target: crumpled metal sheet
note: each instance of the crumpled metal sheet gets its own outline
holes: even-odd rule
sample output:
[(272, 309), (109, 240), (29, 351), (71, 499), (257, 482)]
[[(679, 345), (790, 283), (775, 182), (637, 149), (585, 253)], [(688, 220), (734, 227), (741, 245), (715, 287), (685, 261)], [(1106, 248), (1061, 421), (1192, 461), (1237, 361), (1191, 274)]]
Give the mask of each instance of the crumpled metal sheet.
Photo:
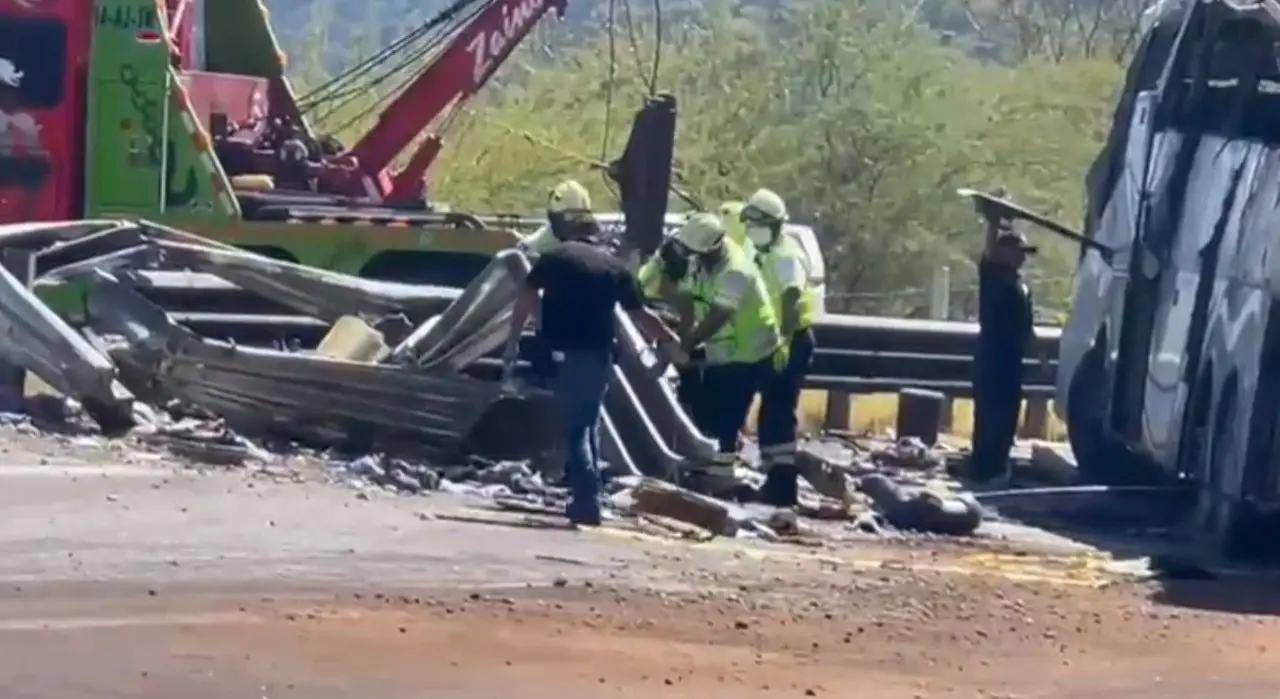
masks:
[[(428, 371), (414, 365), (378, 364), (346, 361), (313, 354), (240, 347), (199, 337), (181, 327), (134, 289), (104, 272), (97, 272), (88, 300), (94, 332), (124, 338), (125, 346), (114, 353), (124, 373), (148, 384), (138, 391), (195, 405), (219, 415), (238, 429), (282, 434), (313, 443), (366, 449), (410, 444), (427, 453), (449, 453), (465, 445), (506, 454), (516, 451), (535, 453), (549, 448), (561, 431), (539, 424), (554, 417), (534, 399), (525, 410), (506, 408), (509, 415), (518, 415), (519, 430), (490, 422), (483, 424), (484, 439), (472, 435), (502, 388), (447, 369)], [(503, 431), (513, 433), (504, 442)]]
[(497, 253), (493, 260), (440, 316), (422, 325), (392, 350), (389, 360), (399, 363), (413, 363), (424, 368), (447, 368), (458, 371), (500, 347), (507, 336), (512, 306), (531, 267), (529, 260), (522, 252), (512, 249)]
[[(0, 348), (0, 355), (11, 365), (30, 371), (54, 389), (79, 399), (94, 418), (108, 431), (132, 427), (132, 405), (134, 396), (116, 377), (115, 367), (109, 359), (45, 305), (26, 285), (7, 269), (0, 268)], [(34, 224), (29, 231), (19, 226), (0, 226), (0, 238), (16, 238), (32, 232), (62, 234), (55, 224)], [(81, 223), (70, 224), (80, 231), (92, 230)]]
[[(620, 428), (630, 427), (626, 436), (628, 450), (636, 456), (638, 470), (648, 476), (670, 476), (679, 472), (687, 462), (709, 461), (718, 450), (716, 442), (705, 435), (695, 426), (677, 399), (671, 385), (653, 374), (658, 359), (648, 348), (640, 332), (626, 314), (618, 308), (616, 315), (620, 338), (615, 380), (610, 392), (626, 393), (635, 407), (630, 410), (635, 416)], [(610, 402), (616, 405), (619, 401), (612, 397)], [(615, 411), (628, 406), (616, 406)]]
[(418, 323), (438, 313), (461, 294), (454, 288), (376, 281), (274, 259), (238, 249), (216, 248), (201, 244), (161, 240), (154, 243), (164, 264), (212, 274), (240, 287), (314, 318), (332, 322), (346, 315), (375, 319), (402, 313)]
[[(67, 340), (88, 352), (103, 379), (149, 402), (178, 399), (217, 414), (243, 430), (270, 430), (314, 443), (333, 444), (411, 442), (440, 451), (468, 446), (506, 457), (551, 449), (562, 432), (546, 392), (535, 392), (529, 400), (496, 400), (499, 386), (464, 376), (462, 370), (499, 347), (507, 335), (511, 308), (531, 264), (516, 250), (502, 252), (465, 291), (379, 282), (279, 261), (150, 222), (102, 221), (54, 226), (42, 224), (26, 229), (0, 228), (0, 241), (10, 242), (28, 281), (89, 278), (92, 286), (86, 300), (91, 343), (63, 325)], [(195, 336), (139, 292), (137, 272), (174, 269), (207, 274), (313, 317), (330, 320), (349, 314), (372, 321), (394, 314), (426, 314), (448, 307), (397, 345), (385, 364), (351, 362), (309, 354), (240, 347)], [(625, 360), (618, 370), (611, 404), (626, 403), (625, 410), (611, 408), (626, 426), (628, 449), (646, 469), (669, 474), (684, 460), (705, 458), (714, 446), (691, 426), (671, 394), (646, 371), (638, 332), (621, 316)], [(100, 389), (68, 381), (59, 359), (36, 371), (56, 388), (76, 397)], [(55, 323), (62, 323), (14, 278), (2, 284)], [(42, 357), (59, 355), (24, 337), (10, 344)], [(29, 357), (19, 364), (33, 367), (38, 363)]]

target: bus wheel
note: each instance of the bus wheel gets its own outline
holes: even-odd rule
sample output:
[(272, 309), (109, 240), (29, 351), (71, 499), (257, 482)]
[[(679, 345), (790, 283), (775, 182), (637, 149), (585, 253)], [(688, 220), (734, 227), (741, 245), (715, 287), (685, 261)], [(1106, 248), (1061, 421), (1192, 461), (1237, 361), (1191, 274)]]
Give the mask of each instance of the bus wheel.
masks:
[(1242, 489), (1242, 470), (1235, 470), (1235, 483), (1223, 482), (1232, 472), (1230, 459), (1239, 458), (1240, 450), (1232, 447), (1233, 430), (1238, 418), (1237, 396), (1233, 385), (1223, 392), (1212, 426), (1213, 438), (1208, 472), (1203, 487), (1203, 505), (1207, 510), (1206, 522), (1211, 536), (1224, 556), (1230, 559), (1258, 563), (1280, 563), (1280, 538), (1277, 534), (1278, 518), (1276, 512), (1261, 512)]
[(1106, 342), (1096, 342), (1079, 364), (1069, 388), (1067, 412), (1068, 439), (1077, 464), (1080, 480), (1087, 484), (1110, 485), (1146, 485), (1163, 481), (1163, 473), (1155, 464), (1133, 453), (1107, 432), (1105, 419), (1108, 387), (1103, 360)]
[(1194, 385), (1183, 414), (1176, 459), (1178, 476), (1201, 482), (1207, 479), (1210, 465), (1206, 464), (1209, 454), (1210, 409), (1212, 405), (1212, 387), (1211, 374), (1207, 371), (1202, 371)]

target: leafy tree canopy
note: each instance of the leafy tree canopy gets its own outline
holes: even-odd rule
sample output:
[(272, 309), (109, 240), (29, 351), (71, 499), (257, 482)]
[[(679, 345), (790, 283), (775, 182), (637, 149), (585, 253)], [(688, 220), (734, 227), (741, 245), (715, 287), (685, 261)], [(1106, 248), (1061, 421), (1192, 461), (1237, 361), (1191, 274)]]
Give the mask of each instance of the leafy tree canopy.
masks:
[[(797, 0), (766, 6), (721, 0), (669, 14), (657, 42), (652, 16), (634, 7), (627, 23), (621, 1), (589, 22), (543, 28), (517, 52), (484, 95), (459, 112), (444, 131), (446, 150), (432, 180), (433, 197), (463, 210), (537, 213), (551, 184), (563, 176), (581, 178), (607, 206), (609, 190), (593, 164), (619, 154), (633, 113), (651, 89), (676, 95), (680, 110), (677, 156), (680, 184), (710, 206), (766, 185), (787, 197), (796, 218), (815, 223), (828, 254), (830, 291), (855, 295), (854, 310), (909, 313), (924, 304), (925, 295), (898, 291), (923, 288), (937, 265), (951, 266), (957, 307), (971, 304), (972, 260), (982, 235), (971, 205), (955, 196), (956, 187), (1005, 187), (1016, 199), (1071, 223), (1079, 221), (1083, 207), (1083, 175), (1105, 136), (1122, 70), (1124, 28), (1107, 18), (1107, 42), (1052, 13), (1030, 0), (985, 6), (927, 4), (912, 8), (866, 0)], [(1046, 253), (1034, 265), (1041, 303), (1064, 308), (1077, 249), (1063, 241), (1034, 232)], [(996, 59), (936, 24), (966, 20), (974, 26), (967, 38), (1006, 37)], [(325, 121), (350, 133), (370, 124), (344, 112)], [(313, 63), (296, 70), (314, 80), (321, 71)], [(1052, 31), (1066, 25), (1074, 34)]]

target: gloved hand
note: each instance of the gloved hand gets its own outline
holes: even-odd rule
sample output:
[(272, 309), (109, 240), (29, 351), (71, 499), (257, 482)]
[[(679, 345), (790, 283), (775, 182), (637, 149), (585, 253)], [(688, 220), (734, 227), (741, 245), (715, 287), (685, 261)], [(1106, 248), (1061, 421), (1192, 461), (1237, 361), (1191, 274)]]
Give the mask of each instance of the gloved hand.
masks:
[(683, 366), (688, 364), (690, 360), (689, 354), (680, 342), (671, 342), (663, 344), (667, 359), (673, 364), (677, 366)]
[(790, 350), (788, 345), (784, 345), (777, 350), (773, 356), (773, 367), (774, 371), (779, 373), (784, 372), (790, 361)]

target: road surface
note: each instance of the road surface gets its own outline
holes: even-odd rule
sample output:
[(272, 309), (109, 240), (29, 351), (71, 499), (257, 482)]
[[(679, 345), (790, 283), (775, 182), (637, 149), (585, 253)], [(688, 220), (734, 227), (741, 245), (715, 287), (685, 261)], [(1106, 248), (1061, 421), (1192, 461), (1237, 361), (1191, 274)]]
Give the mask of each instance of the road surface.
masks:
[(1272, 699), (1280, 694), (1280, 591), (1268, 580), (1243, 579), (1181, 584), (1175, 588), (1111, 580), (1108, 573), (1037, 562), (1034, 556), (1003, 558), (999, 576), (950, 545), (895, 547), (881, 544), (813, 555), (795, 549), (766, 555), (715, 547), (694, 549), (607, 535), (459, 523), (447, 517), (462, 504), (442, 496), (407, 498), (221, 472), (198, 474), (111, 452), (40, 447), (29, 440), (0, 454), (0, 503), (6, 514), (0, 537), (0, 695), (8, 699), (100, 697), (164, 698), (366, 698), (541, 699), (822, 696), (891, 699), (922, 697)]

